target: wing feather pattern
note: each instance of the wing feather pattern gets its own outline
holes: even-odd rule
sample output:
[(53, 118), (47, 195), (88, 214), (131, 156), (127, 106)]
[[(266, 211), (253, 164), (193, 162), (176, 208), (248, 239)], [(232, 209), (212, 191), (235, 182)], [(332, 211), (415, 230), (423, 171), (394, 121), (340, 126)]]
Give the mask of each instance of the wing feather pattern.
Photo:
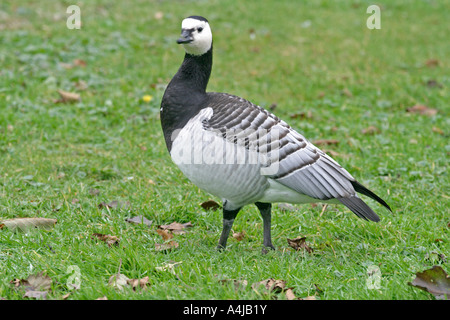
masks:
[[(356, 190), (374, 199), (390, 209), (383, 200), (357, 182), (350, 174), (335, 161), (284, 122), (266, 110), (246, 100), (232, 95), (220, 93), (208, 93), (210, 98), (207, 106), (214, 110), (213, 115), (204, 126), (204, 130), (218, 130), (226, 139), (251, 150), (257, 151), (259, 156), (266, 160), (261, 160), (261, 166), (277, 165), (278, 170), (267, 175), (266, 176), (299, 193), (320, 200), (337, 199), (357, 215), (362, 218), (378, 222), (379, 218), (356, 194)], [(252, 187), (248, 183), (247, 187)]]

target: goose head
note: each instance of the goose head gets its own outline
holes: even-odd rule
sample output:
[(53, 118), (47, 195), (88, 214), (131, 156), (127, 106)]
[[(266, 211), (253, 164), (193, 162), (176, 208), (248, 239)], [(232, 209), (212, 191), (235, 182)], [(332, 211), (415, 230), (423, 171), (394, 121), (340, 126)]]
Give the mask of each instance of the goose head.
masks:
[(212, 34), (211, 29), (208, 22), (204, 17), (198, 16), (192, 16), (185, 18), (182, 22), (182, 29), (180, 37), (176, 42), (183, 45), (187, 53), (192, 55), (199, 56), (204, 54), (210, 50), (212, 46)]

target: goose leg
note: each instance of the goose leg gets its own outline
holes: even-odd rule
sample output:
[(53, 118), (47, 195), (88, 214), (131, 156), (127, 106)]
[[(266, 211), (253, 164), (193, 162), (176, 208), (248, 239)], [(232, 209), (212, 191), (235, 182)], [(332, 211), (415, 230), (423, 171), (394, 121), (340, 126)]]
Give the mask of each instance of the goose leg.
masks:
[(271, 207), (272, 207), (271, 203), (266, 203), (256, 202), (255, 204), (259, 210), (263, 219), (263, 244), (265, 248), (263, 248), (263, 253), (267, 253), (267, 248), (275, 250), (275, 248), (272, 243), (271, 238)]
[(240, 208), (232, 210), (230, 210), (226, 209), (226, 202), (224, 202), (223, 209), (223, 227), (222, 231), (217, 248), (218, 249), (220, 250), (225, 249), (229, 235), (230, 232), (235, 218), (240, 210)]

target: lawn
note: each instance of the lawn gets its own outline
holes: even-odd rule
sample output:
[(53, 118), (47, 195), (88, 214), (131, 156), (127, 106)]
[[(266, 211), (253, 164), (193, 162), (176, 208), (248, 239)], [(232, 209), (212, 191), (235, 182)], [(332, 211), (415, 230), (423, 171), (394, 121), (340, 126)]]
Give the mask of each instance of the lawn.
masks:
[[(0, 10), (0, 221), (23, 217), (57, 219), (53, 228), (18, 232), (4, 226), (0, 231), (0, 297), (9, 300), (28, 299), (22, 280), (41, 272), (52, 280), (46, 291), (45, 299), (288, 299), (289, 295), (251, 285), (267, 279), (283, 280), (296, 298), (335, 299), (435, 299), (434, 295), (408, 285), (417, 273), (438, 265), (449, 273), (450, 246), (449, 181), (447, 171), (449, 155), (449, 18), (448, 1), (377, 1), (381, 9), (381, 29), (367, 29), (369, 1), (166, 1), (52, 1), (2, 0)], [(297, 205), (289, 207), (274, 205), (272, 231), (276, 251), (262, 255), (262, 220), (255, 206), (244, 207), (236, 220), (232, 231), (244, 237), (231, 237), (224, 252), (215, 250), (222, 226), (222, 212), (203, 209), (200, 204), (208, 200), (220, 201), (191, 184), (173, 164), (165, 146), (159, 120), (159, 106), (164, 89), (183, 59), (184, 51), (176, 42), (183, 17), (203, 14), (211, 23), (214, 39), (214, 66), (208, 90), (237, 94), (273, 111), (311, 141), (326, 140), (322, 147), (361, 182), (387, 201), (394, 213), (365, 198), (382, 219), (378, 224), (361, 220), (343, 206)], [(68, 29), (66, 8), (75, 3), (81, 10), (81, 29)], [(144, 289), (108, 281), (118, 273), (130, 279), (145, 279)], [(174, 222), (193, 224), (180, 234), (163, 233), (159, 227)], [(286, 240), (303, 236), (313, 251), (291, 249)], [(151, 226), (126, 221), (138, 215), (152, 221)], [(115, 242), (107, 244), (93, 234), (113, 235)], [(370, 269), (378, 268), (378, 284), (371, 285)]]

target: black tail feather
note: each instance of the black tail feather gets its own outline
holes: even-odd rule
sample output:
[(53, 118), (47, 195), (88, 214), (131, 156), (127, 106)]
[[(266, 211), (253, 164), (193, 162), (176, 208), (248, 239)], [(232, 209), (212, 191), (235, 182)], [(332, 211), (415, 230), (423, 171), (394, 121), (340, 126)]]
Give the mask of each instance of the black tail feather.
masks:
[(354, 213), (359, 217), (364, 219), (366, 220), (370, 220), (376, 222), (378, 222), (380, 219), (376, 213), (362, 200), (355, 196), (351, 196), (353, 197), (342, 198), (338, 198), (339, 201), (346, 206)]
[(350, 181), (356, 192), (358, 192), (369, 197), (378, 202), (392, 212), (392, 210), (388, 204), (382, 199), (374, 193), (365, 187), (357, 181)]

